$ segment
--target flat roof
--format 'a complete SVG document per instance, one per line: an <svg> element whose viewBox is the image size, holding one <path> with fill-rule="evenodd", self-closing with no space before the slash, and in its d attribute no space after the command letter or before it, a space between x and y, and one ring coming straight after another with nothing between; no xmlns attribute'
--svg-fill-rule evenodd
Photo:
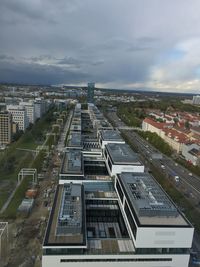
<svg viewBox="0 0 200 267"><path fill-rule="evenodd" d="M189 224L176 207L172 201L162 188L152 176L148 173L122 173L118 175L118 177L121 185L128 201L128 203L136 218L141 225L157 225L161 226L161 225L189 226Z"/></svg>
<svg viewBox="0 0 200 267"><path fill-rule="evenodd" d="M76 132L70 131L68 139L68 146L75 147L81 147L82 145L82 143L81 132Z"/></svg>
<svg viewBox="0 0 200 267"><path fill-rule="evenodd" d="M119 132L116 130L102 130L101 129L100 134L102 138L102 140L107 141L119 141L124 142L124 141L121 136Z"/></svg>
<svg viewBox="0 0 200 267"><path fill-rule="evenodd" d="M71 124L70 131L80 131L81 133L81 125Z"/></svg>
<svg viewBox="0 0 200 267"><path fill-rule="evenodd" d="M80 149L70 149L66 151L64 155L60 174L82 174L83 172L83 160L82 153Z"/></svg>
<svg viewBox="0 0 200 267"><path fill-rule="evenodd" d="M75 184L69 183L67 184L58 186L56 192L53 205L51 212L50 217L48 224L44 242L44 246L86 246L85 227L85 213L84 192L82 184Z"/></svg>
<svg viewBox="0 0 200 267"><path fill-rule="evenodd" d="M133 150L126 144L122 144L110 143L106 145L105 146L105 147L110 156L111 160L112 160L113 164L118 164L134 165L141 165L143 164L139 161L137 153L133 152Z"/></svg>
<svg viewBox="0 0 200 267"><path fill-rule="evenodd" d="M93 183L82 185L69 183L71 184L59 185L57 188L54 201L46 231L43 247L83 247L82 255L111 254L115 253L120 254L134 254L135 252L133 242L129 235L119 207L116 194L113 187L112 183L107 183L103 182L98 184L97 189ZM96 221L96 210L103 214L107 212L108 220L100 222ZM122 219L116 222L116 218L110 221L109 211L114 212L115 216L119 217ZM105 194L102 201L102 195L97 195L98 192ZM124 225L123 231L122 232L120 225ZM86 192L86 200L83 198ZM86 210L90 211L87 214ZM95 194L91 196L92 192Z"/></svg>

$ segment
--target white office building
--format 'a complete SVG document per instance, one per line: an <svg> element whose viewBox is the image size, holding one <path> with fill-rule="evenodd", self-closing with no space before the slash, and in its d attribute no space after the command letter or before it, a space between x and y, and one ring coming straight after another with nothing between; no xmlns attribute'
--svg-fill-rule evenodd
<svg viewBox="0 0 200 267"><path fill-rule="evenodd" d="M12 118L13 122L17 124L18 125L18 129L24 131L25 131L29 124L29 121L27 116L27 112L25 108L26 107L24 107L17 105L7 105L7 111L12 114Z"/></svg>
<svg viewBox="0 0 200 267"><path fill-rule="evenodd" d="M135 152L133 152L131 148L126 144L120 144L110 143L106 145L103 153L104 155L106 164L110 175L113 176L122 172L144 172L144 165L139 161L138 156Z"/></svg>
<svg viewBox="0 0 200 267"><path fill-rule="evenodd" d="M125 142L122 138L120 134L117 130L113 130L113 129L111 130L102 130L98 131L98 139L100 147L103 149L106 147L104 146L110 143L121 144L125 144Z"/></svg>
<svg viewBox="0 0 200 267"><path fill-rule="evenodd" d="M144 165L138 160L138 156L127 144L121 143L121 138L111 131L110 135L106 132L100 132L96 139L102 147L103 155L94 157L87 155L87 147L79 148L68 148L64 155L59 177L59 184L56 189L55 195L44 239L43 246L42 267L48 267L134 267L187 267L189 263L190 250L192 243L194 228L181 212L177 208L161 187L149 173L144 173ZM98 169L103 171L102 163L104 163L107 175L94 174ZM74 113L74 117L81 116L81 111ZM83 142L90 137L82 135ZM93 133L97 132L94 124ZM92 133L91 138L95 138Z"/></svg>
<svg viewBox="0 0 200 267"><path fill-rule="evenodd" d="M26 109L26 111L29 123L29 124L32 123L33 125L36 119L35 112L35 106L33 101L28 101L30 102L20 102L20 104L18 104Z"/></svg>
<svg viewBox="0 0 200 267"><path fill-rule="evenodd" d="M192 242L194 229L184 216L177 209L169 198L153 178L149 174L143 173L122 173L115 178L114 187L108 183L103 182L97 183L68 183L58 186L56 191L55 198L48 224L44 241L43 248L42 267L55 267L64 266L69 267L94 266L145 267L149 266L162 267L187 267L189 262L189 252Z"/></svg>

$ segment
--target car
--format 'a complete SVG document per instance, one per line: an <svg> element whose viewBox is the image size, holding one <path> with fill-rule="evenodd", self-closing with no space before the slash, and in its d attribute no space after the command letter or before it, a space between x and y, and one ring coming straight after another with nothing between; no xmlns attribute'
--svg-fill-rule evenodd
<svg viewBox="0 0 200 267"><path fill-rule="evenodd" d="M192 173L191 172L187 175L192 176Z"/></svg>
<svg viewBox="0 0 200 267"><path fill-rule="evenodd" d="M178 163L175 163L175 166L178 166Z"/></svg>

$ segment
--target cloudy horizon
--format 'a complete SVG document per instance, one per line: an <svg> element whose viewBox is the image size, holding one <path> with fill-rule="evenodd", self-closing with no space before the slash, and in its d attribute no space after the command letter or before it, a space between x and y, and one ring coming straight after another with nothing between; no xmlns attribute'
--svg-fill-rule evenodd
<svg viewBox="0 0 200 267"><path fill-rule="evenodd" d="M56 84L83 85L90 81L96 82L97 87L107 88L140 89L175 92L200 93L200 27L200 0L170 0L166 1L154 0L61 0L57 1L51 0L0 0L0 33L1 37L0 50L0 82L43 84Z"/></svg>

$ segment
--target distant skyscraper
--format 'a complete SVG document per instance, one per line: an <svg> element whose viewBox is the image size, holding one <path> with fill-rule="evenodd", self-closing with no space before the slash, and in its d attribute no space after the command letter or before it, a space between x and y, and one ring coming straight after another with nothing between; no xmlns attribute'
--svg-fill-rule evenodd
<svg viewBox="0 0 200 267"><path fill-rule="evenodd" d="M94 95L95 83L88 83L87 96L87 102L90 103L94 103Z"/></svg>
<svg viewBox="0 0 200 267"><path fill-rule="evenodd" d="M197 96L193 96L193 104L196 105L200 105L200 95L195 95Z"/></svg>

